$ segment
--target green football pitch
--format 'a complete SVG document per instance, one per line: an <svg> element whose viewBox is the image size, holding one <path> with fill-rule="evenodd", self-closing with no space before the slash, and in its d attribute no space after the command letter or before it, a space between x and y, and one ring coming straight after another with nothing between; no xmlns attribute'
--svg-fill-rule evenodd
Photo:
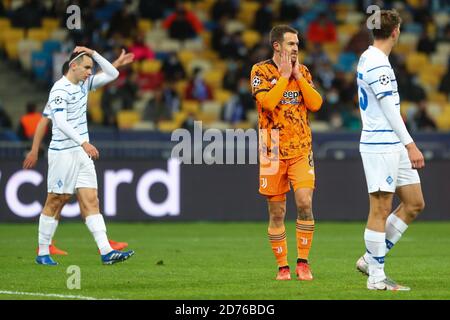
<svg viewBox="0 0 450 320"><path fill-rule="evenodd" d="M136 253L130 260L110 266L102 266L94 241L83 223L61 222L55 237L57 246L68 251L69 256L54 256L59 266L53 267L36 265L34 261L37 238L37 224L0 224L0 299L153 299L184 300L203 299L226 300L247 300L374 299L450 299L450 254L450 222L414 222L401 240L386 257L386 273L400 283L411 287L411 292L374 292L366 289L366 277L356 271L355 262L364 251L363 233L365 223L359 222L334 223L317 221L310 260L315 280L310 282L288 281L275 281L276 267L275 260L268 243L266 223L108 223L108 237L117 241L126 241ZM287 225L289 260L293 274L296 258L295 225L291 220ZM67 283L71 284L78 273L80 289L68 289ZM71 266L80 272L73 274Z"/></svg>

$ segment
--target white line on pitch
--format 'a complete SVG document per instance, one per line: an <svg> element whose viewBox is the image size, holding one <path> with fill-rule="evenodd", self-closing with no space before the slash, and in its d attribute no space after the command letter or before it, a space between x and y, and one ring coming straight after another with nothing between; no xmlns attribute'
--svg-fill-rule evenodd
<svg viewBox="0 0 450 320"><path fill-rule="evenodd" d="M8 291L4 291L0 290L0 294L11 295L35 296L47 297L52 298L73 299L88 300L102 300L97 298L84 296L76 295L72 295L52 294L38 293L28 292Z"/></svg>

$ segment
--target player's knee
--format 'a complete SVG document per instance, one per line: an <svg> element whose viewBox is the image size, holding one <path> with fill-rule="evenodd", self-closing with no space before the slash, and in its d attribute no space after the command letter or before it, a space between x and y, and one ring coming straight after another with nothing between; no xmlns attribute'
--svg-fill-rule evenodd
<svg viewBox="0 0 450 320"><path fill-rule="evenodd" d="M311 197L305 197L307 196L297 199L297 211L300 212L311 212L312 210L312 201Z"/></svg>
<svg viewBox="0 0 450 320"><path fill-rule="evenodd" d="M411 218L415 218L424 210L425 206L425 201L422 199L415 199L414 202L406 204L405 205L405 211Z"/></svg>
<svg viewBox="0 0 450 320"><path fill-rule="evenodd" d="M285 212L285 208L283 207L280 207L276 208L271 208L270 212L270 218L273 223L278 225L284 223Z"/></svg>

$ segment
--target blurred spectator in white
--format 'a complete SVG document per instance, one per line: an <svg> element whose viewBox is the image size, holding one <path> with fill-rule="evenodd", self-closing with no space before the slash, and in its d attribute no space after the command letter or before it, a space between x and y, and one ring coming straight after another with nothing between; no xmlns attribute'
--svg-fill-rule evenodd
<svg viewBox="0 0 450 320"><path fill-rule="evenodd" d="M204 80L202 76L202 71L200 68L196 68L193 70L193 74L187 85L185 93L185 99L194 100L201 102L212 99L212 91L210 87Z"/></svg>
<svg viewBox="0 0 450 320"><path fill-rule="evenodd" d="M170 38L180 40L182 41L188 39L196 38L203 30L203 25L199 18L197 17L195 13L187 9L181 1L177 2L175 11L166 18L163 22L162 26L169 31Z"/></svg>

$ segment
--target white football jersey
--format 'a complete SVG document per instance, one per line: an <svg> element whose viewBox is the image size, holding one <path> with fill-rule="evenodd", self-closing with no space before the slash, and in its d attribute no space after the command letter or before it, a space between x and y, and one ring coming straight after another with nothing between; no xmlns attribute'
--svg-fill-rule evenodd
<svg viewBox="0 0 450 320"><path fill-rule="evenodd" d="M59 130L54 120L54 114L57 112L64 112L68 123L74 128L83 139L89 140L87 117L87 111L88 89L92 86L93 76L91 76L85 81L78 84L72 84L68 79L64 76L54 84L50 92L48 101L43 114L45 116L50 113L52 121L52 139L49 148L49 152L54 152L71 151L77 148L81 148L78 144Z"/></svg>
<svg viewBox="0 0 450 320"><path fill-rule="evenodd" d="M404 147L396 133L394 132L379 103L379 99L387 95L392 95L395 103L391 106L400 113L400 99L395 75L387 56L379 49L373 46L370 46L361 56L357 68L357 79L359 103L362 122L362 130L360 142L360 152L384 153L396 151L400 150Z"/></svg>

